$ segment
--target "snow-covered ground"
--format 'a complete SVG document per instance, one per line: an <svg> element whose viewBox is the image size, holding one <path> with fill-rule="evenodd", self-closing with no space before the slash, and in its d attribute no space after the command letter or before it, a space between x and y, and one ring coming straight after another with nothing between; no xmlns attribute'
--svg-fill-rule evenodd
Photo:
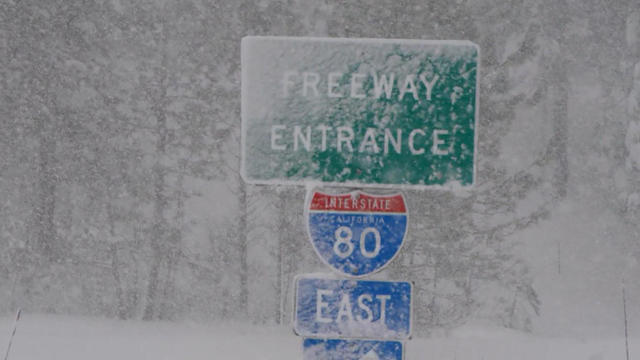
<svg viewBox="0 0 640 360"><path fill-rule="evenodd" d="M121 321L104 319L49 315L37 315L26 313L20 321L9 360L63 359L67 360L186 359L281 360L302 360L302 339L294 335L289 327L266 327L242 324L220 324L208 326L199 324L155 322ZM450 360L554 359L571 360L626 359L624 338L574 338L544 337L481 325L468 325L449 332L438 333L429 338L415 338L406 342L405 360L431 359ZM12 325L12 320L4 316L0 321L5 347ZM631 360L640 352L640 338L630 339Z"/></svg>
<svg viewBox="0 0 640 360"><path fill-rule="evenodd" d="M211 327L195 324L156 322L121 321L97 318L88 318L50 315L23 314L12 347L10 360L62 359L69 360L90 360L163 359L249 359L256 360L297 359L302 358L299 340L290 330L226 324ZM2 328L7 329L4 339L8 337L12 321L5 318L2 322Z"/></svg>

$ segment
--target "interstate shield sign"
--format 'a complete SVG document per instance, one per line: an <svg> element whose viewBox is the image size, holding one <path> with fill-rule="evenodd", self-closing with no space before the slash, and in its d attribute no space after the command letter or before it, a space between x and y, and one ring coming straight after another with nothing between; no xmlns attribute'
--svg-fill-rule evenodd
<svg viewBox="0 0 640 360"><path fill-rule="evenodd" d="M352 276L363 276L379 270L388 264L397 254L404 240L407 229L407 211L405 200L401 194L387 195L374 195L358 191L345 194L328 194L320 192L313 192L307 208L308 214L307 218L309 235L315 250L322 260L331 267L341 273Z"/></svg>

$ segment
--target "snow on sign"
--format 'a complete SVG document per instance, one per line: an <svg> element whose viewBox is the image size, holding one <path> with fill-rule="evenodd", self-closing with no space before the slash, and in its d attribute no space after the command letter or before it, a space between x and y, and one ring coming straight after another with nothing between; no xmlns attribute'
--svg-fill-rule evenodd
<svg viewBox="0 0 640 360"><path fill-rule="evenodd" d="M245 179L252 183L302 184L306 182L320 182L338 185L387 187L470 186L474 183L477 106L478 51L476 44L465 41L449 41L267 37L245 37L242 42L242 171Z"/></svg>
<svg viewBox="0 0 640 360"><path fill-rule="evenodd" d="M403 355L402 353L403 349L402 343L395 341L353 340L323 339L313 339L309 338L304 340L303 345L303 360L403 360Z"/></svg>
<svg viewBox="0 0 640 360"><path fill-rule="evenodd" d="M294 329L297 334L303 336L330 337L404 339L409 338L411 331L411 299L412 287L410 283L406 282L350 280L326 278L320 278L309 276L296 277L296 297L294 317Z"/></svg>
<svg viewBox="0 0 640 360"><path fill-rule="evenodd" d="M345 194L335 195L315 191L310 194L311 199L307 208L307 221L309 236L315 250L322 260L332 268L343 274L351 276L363 276L382 269L397 255L404 240L407 228L407 211L404 198L401 194L391 195L372 195L358 191Z"/></svg>

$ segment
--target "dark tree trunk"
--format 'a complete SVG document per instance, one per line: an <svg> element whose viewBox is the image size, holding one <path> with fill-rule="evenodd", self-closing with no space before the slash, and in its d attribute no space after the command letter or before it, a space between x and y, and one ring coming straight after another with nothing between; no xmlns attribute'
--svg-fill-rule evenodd
<svg viewBox="0 0 640 360"><path fill-rule="evenodd" d="M147 286L146 301L145 307L143 315L143 320L150 320L154 318L159 286L159 276L161 263L166 254L163 250L165 247L166 237L165 210L167 205L165 177L166 177L166 170L163 161L166 155L167 133L166 115L162 104L165 97L164 92L166 92L164 81L160 82L162 89L163 95L154 105L157 124L158 139L156 145L156 155L158 159L153 169L154 178L153 189L154 208L152 237L151 241L152 255L152 262Z"/></svg>
<svg viewBox="0 0 640 360"><path fill-rule="evenodd" d="M37 124L39 132L39 145L38 182L37 186L38 192L35 208L35 226L36 230L35 239L35 247L37 251L42 257L50 262L55 262L59 254L56 248L57 237L57 233L55 225L56 189L56 163L55 156L56 146L54 135L48 130L52 126L48 123L52 120L40 117Z"/></svg>
<svg viewBox="0 0 640 360"><path fill-rule="evenodd" d="M117 243L112 243L110 247L111 256L111 260L112 276L114 277L115 285L116 299L117 303L116 308L116 313L118 318L123 320L127 319L127 311L126 302L124 296L122 281L120 274L118 254Z"/></svg>
<svg viewBox="0 0 640 360"><path fill-rule="evenodd" d="M553 174L553 186L555 195L557 199L566 198L569 178L569 167L567 153L568 129L568 100L569 88L566 61L562 58L557 58L553 67L553 75L554 81L551 92L553 131L552 146L553 152L556 162Z"/></svg>
<svg viewBox="0 0 640 360"><path fill-rule="evenodd" d="M279 199L280 223L280 228L277 247L277 267L276 282L275 286L276 290L275 313L275 322L280 325L282 322L282 303L284 294L283 293L283 272L284 268L283 259L284 261L283 252L283 245L287 242L287 238L290 230L286 214L287 201L286 192L280 191L278 195Z"/></svg>
<svg viewBox="0 0 640 360"><path fill-rule="evenodd" d="M157 296L159 285L159 275L161 262L164 255L162 249L165 236L164 212L166 205L166 201L164 191L165 175L163 167L159 162L154 168L154 219L151 243L152 253L152 262L148 281L145 310L144 309L143 320L150 320L154 318L155 307L157 300ZM158 144L159 157L164 153L164 135L161 135Z"/></svg>
<svg viewBox="0 0 640 360"><path fill-rule="evenodd" d="M116 303L116 314L119 319L127 319L127 308L124 287L122 277L120 271L120 260L118 254L118 245L115 240L116 236L115 221L116 223L114 211L112 204L108 203L107 208L109 225L111 240L110 250L112 275L115 283Z"/></svg>
<svg viewBox="0 0 640 360"><path fill-rule="evenodd" d="M242 178L238 175L239 187L239 197L240 213L238 227L238 237L239 261L239 269L240 291L238 302L239 311L241 317L248 318L248 263L247 259L248 255L247 240L247 219L248 215L247 192L246 184Z"/></svg>

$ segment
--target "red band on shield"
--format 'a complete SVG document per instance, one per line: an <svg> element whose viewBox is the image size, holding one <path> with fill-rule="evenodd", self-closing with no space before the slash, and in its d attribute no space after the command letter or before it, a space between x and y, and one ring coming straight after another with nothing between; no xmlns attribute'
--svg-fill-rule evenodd
<svg viewBox="0 0 640 360"><path fill-rule="evenodd" d="M404 201L401 195L385 196L372 196L360 193L337 195L332 195L320 193L315 193L312 200L310 208L311 211L330 211L353 212L366 212L389 213L405 213L406 209Z"/></svg>

